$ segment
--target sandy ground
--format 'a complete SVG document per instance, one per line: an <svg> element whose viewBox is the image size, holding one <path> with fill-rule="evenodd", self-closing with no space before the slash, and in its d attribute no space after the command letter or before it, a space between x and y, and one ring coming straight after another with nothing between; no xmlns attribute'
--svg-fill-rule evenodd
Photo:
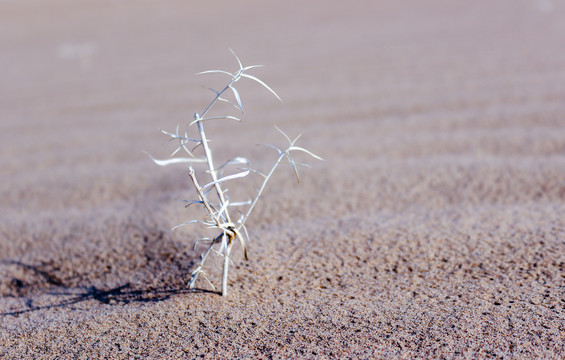
<svg viewBox="0 0 565 360"><path fill-rule="evenodd" d="M565 357L565 3L545 0L264 2L260 1L140 1L2 0L0 12L0 359L38 358L449 358L560 359ZM161 168L152 163L142 150L164 158L174 147L158 129L172 130L203 109L212 94L200 85L221 87L225 77L193 75L206 69L237 69L228 47L232 47L246 64L265 64L253 73L271 85L285 101L281 104L257 84L242 82L239 89L246 110L244 123L209 124L218 163L234 155L250 156L259 169L267 168L276 154L253 145L266 142L284 146L284 139L272 128L275 123L291 135L305 133L299 144L325 157L310 169L301 169L301 183L296 185L290 168L280 169L248 223L251 239L248 262L235 247L228 297L219 296L202 280L192 292L186 284L199 257L191 245L204 231L195 225L170 232L171 228L195 215L177 200L195 198L184 166ZM210 278L217 284L219 273L211 270Z"/></svg>

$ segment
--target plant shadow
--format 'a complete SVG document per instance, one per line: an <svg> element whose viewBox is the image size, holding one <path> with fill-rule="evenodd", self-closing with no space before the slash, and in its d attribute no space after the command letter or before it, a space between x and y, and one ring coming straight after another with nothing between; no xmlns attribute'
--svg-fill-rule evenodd
<svg viewBox="0 0 565 360"><path fill-rule="evenodd" d="M15 266L32 273L39 279L30 284L18 278L12 278L8 287L12 290L10 294L0 294L1 297L9 298L25 299L25 306L10 311L0 312L0 317L11 316L17 316L27 313L56 308L70 307L84 302L93 301L108 305L124 305L132 303L144 303L164 301L175 295L184 294L206 293L219 294L215 291L203 289L190 289L177 283L177 286L167 287L166 286L137 288L128 282L121 285L105 288L101 288L94 286L69 286L58 276L54 272L44 269L44 265L33 265L13 260L5 260L0 263ZM38 295L38 291L42 295L48 295L60 299L47 304L34 305L34 295Z"/></svg>

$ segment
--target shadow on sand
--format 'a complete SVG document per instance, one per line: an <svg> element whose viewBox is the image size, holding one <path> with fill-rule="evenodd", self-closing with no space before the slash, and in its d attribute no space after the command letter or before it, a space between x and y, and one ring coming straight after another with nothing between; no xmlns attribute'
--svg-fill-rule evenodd
<svg viewBox="0 0 565 360"><path fill-rule="evenodd" d="M218 294L214 291L201 289L175 288L160 288L138 289L132 288L130 283L107 289L101 289L93 286L85 287L74 292L64 284L64 282L53 274L40 268L40 267L22 263L17 261L4 261L4 263L20 266L35 273L42 278L42 282L52 287L55 287L61 291L51 291L43 293L62 298L61 300L50 304L38 306L34 306L31 297L19 295L9 295L10 297L27 298L27 308L19 309L0 313L0 316L17 316L27 313L41 310L64 307L69 307L74 305L92 300L105 304L114 305L122 305L137 302L158 302L166 300L175 295L193 293L209 293ZM20 280L14 278L11 283L11 287L18 289L22 288L26 285Z"/></svg>

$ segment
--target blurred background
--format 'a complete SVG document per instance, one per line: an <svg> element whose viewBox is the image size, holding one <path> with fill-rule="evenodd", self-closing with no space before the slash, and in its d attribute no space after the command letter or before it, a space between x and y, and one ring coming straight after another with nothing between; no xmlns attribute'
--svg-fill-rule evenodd
<svg viewBox="0 0 565 360"><path fill-rule="evenodd" d="M346 186L362 180L375 185L377 176L389 176L392 183L403 183L389 174L400 164L393 159L453 158L456 164L507 156L563 156L564 146L563 119L565 99L565 5L553 0L479 1L349 1L301 2L221 1L209 2L179 1L4 0L0 2L0 171L3 180L0 185L3 213L28 217L28 211L36 212L89 207L148 195L146 191L173 193L185 186L184 170L159 170L141 151L163 158L173 149L158 129L172 130L206 107L211 95L203 86L223 86L223 76L193 75L207 69L235 70L238 66L228 49L232 47L245 64L265 64L254 72L281 95L283 105L256 84L241 82L240 92L249 115L245 128L211 124L212 132L221 143L218 156L225 157L252 143L281 141L271 125L277 124L292 136L304 131L303 145L327 159L317 170L317 178L324 178L330 196L312 195L329 216L341 216L332 204L338 201L348 209L375 207L364 195L345 194L342 186L331 179L342 176ZM261 166L271 160L262 150L252 149Z"/></svg>

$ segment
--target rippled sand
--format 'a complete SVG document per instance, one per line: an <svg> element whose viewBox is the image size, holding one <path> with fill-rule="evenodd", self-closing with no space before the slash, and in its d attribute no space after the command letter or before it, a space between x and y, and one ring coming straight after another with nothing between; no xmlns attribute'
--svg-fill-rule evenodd
<svg viewBox="0 0 565 360"><path fill-rule="evenodd" d="M0 358L295 358L564 358L565 334L565 6L557 1L465 1L263 2L120 1L0 0ZM253 72L280 93L282 104L254 83L241 83L239 90L246 110L244 123L210 124L209 133L218 163L235 155L250 156L259 169L267 168L276 154L252 144L269 142L283 146L284 140L272 127L276 124L293 136L305 132L300 144L325 158L301 170L301 183L296 185L291 168L280 169L248 224L251 240L248 263L235 247L228 297L217 296L203 280L193 292L186 286L199 254L191 245L203 233L200 227L171 228L193 216L178 200L194 197L185 167L157 168L142 151L164 158L174 147L158 130L173 130L206 106L211 94L200 85L220 87L227 78L193 75L206 69L237 69L228 48L232 47L246 64L265 64Z"/></svg>

